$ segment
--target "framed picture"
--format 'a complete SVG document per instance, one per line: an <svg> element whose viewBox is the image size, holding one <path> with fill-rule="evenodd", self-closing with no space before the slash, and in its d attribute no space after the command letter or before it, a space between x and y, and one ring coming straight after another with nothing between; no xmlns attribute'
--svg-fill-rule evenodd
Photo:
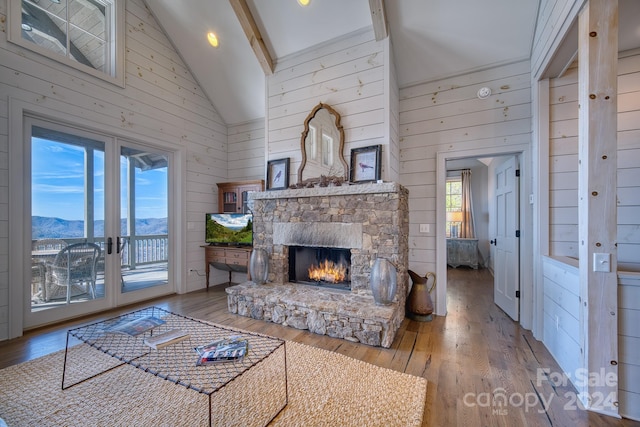
<svg viewBox="0 0 640 427"><path fill-rule="evenodd" d="M381 154L381 145L377 145L359 148L355 148L351 150L351 158L350 181L355 183L368 182L374 182L380 179L381 173L381 164L380 160Z"/></svg>
<svg viewBox="0 0 640 427"><path fill-rule="evenodd" d="M290 161L289 157L284 159L274 160L268 161L267 170L267 190L279 190L288 188L289 184L289 167Z"/></svg>

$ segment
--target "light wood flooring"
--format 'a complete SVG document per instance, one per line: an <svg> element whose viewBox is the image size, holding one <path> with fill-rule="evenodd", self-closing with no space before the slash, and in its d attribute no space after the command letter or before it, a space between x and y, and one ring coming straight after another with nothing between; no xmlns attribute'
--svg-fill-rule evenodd
<svg viewBox="0 0 640 427"><path fill-rule="evenodd" d="M341 353L383 367L423 377L429 380L423 426L640 426L638 422L599 415L576 408L574 389L570 386L554 385L539 377L538 368L560 373L560 369L542 343L535 340L530 332L522 329L493 303L492 277L488 270L449 269L448 278L448 316L435 318L432 322L417 322L405 319L391 348L383 349L332 338L231 314L227 310L225 285L212 286L208 292L203 290L184 295L175 295L40 329L27 332L23 337L0 343L0 368L38 357L65 348L66 328L109 317L143 306L155 305L174 312L230 326L283 338ZM506 405L499 406L492 396L502 393L507 399ZM544 410L542 402L551 402Z"/></svg>

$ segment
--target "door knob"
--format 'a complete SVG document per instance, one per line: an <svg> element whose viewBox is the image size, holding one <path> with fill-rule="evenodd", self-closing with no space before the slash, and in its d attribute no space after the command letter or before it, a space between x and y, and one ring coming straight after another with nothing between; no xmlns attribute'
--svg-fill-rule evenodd
<svg viewBox="0 0 640 427"><path fill-rule="evenodd" d="M490 244L492 244L497 246L497 239L493 240L492 241L491 239Z"/></svg>

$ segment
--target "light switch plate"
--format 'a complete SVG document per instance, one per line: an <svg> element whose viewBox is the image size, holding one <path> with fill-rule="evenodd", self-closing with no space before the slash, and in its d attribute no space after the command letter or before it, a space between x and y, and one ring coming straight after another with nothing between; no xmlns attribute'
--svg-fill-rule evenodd
<svg viewBox="0 0 640 427"><path fill-rule="evenodd" d="M593 271L598 272L611 272L611 253L593 253Z"/></svg>

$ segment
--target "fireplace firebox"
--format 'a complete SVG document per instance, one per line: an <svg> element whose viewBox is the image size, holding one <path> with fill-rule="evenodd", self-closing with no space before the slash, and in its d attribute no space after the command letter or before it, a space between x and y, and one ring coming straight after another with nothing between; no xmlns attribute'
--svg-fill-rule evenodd
<svg viewBox="0 0 640 427"><path fill-rule="evenodd" d="M351 269L351 256L350 249L337 248L296 246L291 246L289 249L289 280L293 283L299 283L331 288L347 290L351 290L351 281L350 277Z"/></svg>

